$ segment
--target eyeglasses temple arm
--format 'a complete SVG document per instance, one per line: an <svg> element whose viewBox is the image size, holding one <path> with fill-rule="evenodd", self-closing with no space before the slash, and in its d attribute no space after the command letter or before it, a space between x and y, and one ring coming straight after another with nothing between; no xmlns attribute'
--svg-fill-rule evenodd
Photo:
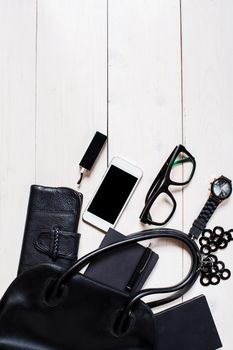
<svg viewBox="0 0 233 350"><path fill-rule="evenodd" d="M174 154L175 150L170 154L170 155L159 172L149 189L146 196L145 201L146 203L150 197L150 196L152 192L153 191L157 190L161 184L163 180L163 175L165 174L171 160Z"/></svg>

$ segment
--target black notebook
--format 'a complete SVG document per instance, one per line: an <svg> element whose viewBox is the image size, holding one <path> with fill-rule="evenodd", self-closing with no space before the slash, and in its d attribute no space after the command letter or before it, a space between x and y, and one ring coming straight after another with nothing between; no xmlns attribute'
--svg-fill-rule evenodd
<svg viewBox="0 0 233 350"><path fill-rule="evenodd" d="M156 350L169 350L173 349L182 350L215 350L221 348L222 344L220 339L205 296L201 295L193 299L166 310L155 315L155 332L157 341Z"/></svg>
<svg viewBox="0 0 233 350"><path fill-rule="evenodd" d="M89 265L85 273L85 275L93 279L94 280L115 288L127 292L134 292L141 289L143 285L149 276L158 260L158 255L151 250L137 243L133 243L132 245L116 249L103 255ZM128 238L111 227L106 234L99 248L101 248Z"/></svg>

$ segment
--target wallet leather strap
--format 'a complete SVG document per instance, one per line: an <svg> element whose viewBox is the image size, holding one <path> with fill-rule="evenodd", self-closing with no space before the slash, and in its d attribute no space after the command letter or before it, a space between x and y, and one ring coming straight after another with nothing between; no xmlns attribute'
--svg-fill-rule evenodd
<svg viewBox="0 0 233 350"><path fill-rule="evenodd" d="M71 260L75 260L77 257L77 249L78 243L80 236L80 234L74 232L70 232L58 229L59 228L55 228L50 230L41 231L38 236L34 243L35 248L42 253L47 255L54 261L60 258Z"/></svg>

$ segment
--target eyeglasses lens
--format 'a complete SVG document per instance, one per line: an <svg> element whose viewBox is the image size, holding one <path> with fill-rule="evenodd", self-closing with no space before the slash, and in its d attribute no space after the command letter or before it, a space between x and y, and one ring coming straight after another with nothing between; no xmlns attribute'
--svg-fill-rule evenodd
<svg viewBox="0 0 233 350"><path fill-rule="evenodd" d="M184 152L180 152L174 162L171 169L170 174L170 180L181 185L186 182L189 181L192 174L194 168L194 164L192 159L191 159L189 155Z"/></svg>
<svg viewBox="0 0 233 350"><path fill-rule="evenodd" d="M160 193L158 197L156 198L151 207L149 213L149 219L157 223L163 223L171 214L173 210L174 206L174 204L171 198L168 194L163 192L164 193Z"/></svg>

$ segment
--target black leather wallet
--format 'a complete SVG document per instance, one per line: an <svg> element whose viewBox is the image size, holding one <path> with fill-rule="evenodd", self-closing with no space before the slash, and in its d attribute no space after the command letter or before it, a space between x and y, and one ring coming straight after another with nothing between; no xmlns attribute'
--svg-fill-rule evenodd
<svg viewBox="0 0 233 350"><path fill-rule="evenodd" d="M65 268L69 267L77 258L80 235L77 231L79 221L82 202L82 194L69 188L61 187L48 187L33 185L31 187L23 241L18 271L19 274L30 267L44 263L54 263Z"/></svg>
<svg viewBox="0 0 233 350"><path fill-rule="evenodd" d="M154 315L155 321L155 329L157 342L156 346L156 350L169 350L173 349L186 350L215 350L221 348L222 344L220 339L205 296L202 295L195 298Z"/></svg>
<svg viewBox="0 0 233 350"><path fill-rule="evenodd" d="M97 281L117 289L131 293L141 289L143 285L153 269L159 258L157 254L153 252L150 248L146 248L138 243L136 243L126 247L117 249L112 252L107 253L91 263L86 270L85 275ZM106 234L99 248L101 248L125 239L126 236L111 228L110 228Z"/></svg>

